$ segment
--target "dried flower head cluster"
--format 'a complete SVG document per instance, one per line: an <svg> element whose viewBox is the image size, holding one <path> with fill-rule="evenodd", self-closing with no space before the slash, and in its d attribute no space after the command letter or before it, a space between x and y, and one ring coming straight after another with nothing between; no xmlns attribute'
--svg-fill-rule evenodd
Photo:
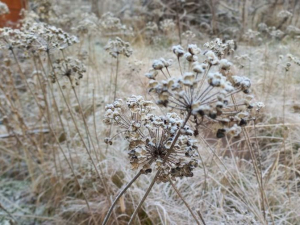
<svg viewBox="0 0 300 225"><path fill-rule="evenodd" d="M120 19L114 16L111 12L106 12L108 13L103 14L99 21L99 25L100 29L103 34L114 34L114 35L118 34L127 35L131 36L133 33L133 31L131 27L127 27L126 25L122 24Z"/></svg>
<svg viewBox="0 0 300 225"><path fill-rule="evenodd" d="M185 31L183 34L182 32L182 37L188 40L191 40L196 37L196 34L191 31L192 30L189 30Z"/></svg>
<svg viewBox="0 0 300 225"><path fill-rule="evenodd" d="M68 58L56 59L53 63L53 73L51 76L53 84L58 78L63 77L67 78L70 83L72 87L74 87L79 84L79 80L83 77L83 73L85 73L86 69L83 63L77 59L74 59L70 57L66 57Z"/></svg>
<svg viewBox="0 0 300 225"><path fill-rule="evenodd" d="M71 28L77 33L75 34L84 35L90 35L97 32L98 30L98 26L99 20L95 14L91 13L84 13L83 18L80 22L73 27Z"/></svg>
<svg viewBox="0 0 300 225"><path fill-rule="evenodd" d="M282 18L288 18L293 16L294 15L290 12L286 10L284 10L280 11L277 15L277 17Z"/></svg>
<svg viewBox="0 0 300 225"><path fill-rule="evenodd" d="M5 28L0 28L0 47L9 49L13 48L17 48L22 49L27 51L31 50L32 52L36 52L36 51L40 52L49 51L55 49L63 50L63 49L76 43L78 43L77 37L69 34L65 32L61 29L54 26L51 26L44 23L24 23L20 30L19 29Z"/></svg>
<svg viewBox="0 0 300 225"><path fill-rule="evenodd" d="M261 44L263 40L262 38L269 38L275 40L280 40L287 34L291 34L289 35L294 36L298 31L300 35L300 31L297 27L289 26L288 26L285 32L284 32L276 27L274 26L268 26L268 25L264 23L260 23L259 25L258 23L258 31L254 31L250 29L243 35L243 38L247 41L252 44Z"/></svg>
<svg viewBox="0 0 300 225"><path fill-rule="evenodd" d="M253 42L257 41L257 37L258 39L260 34L258 31L255 31L251 29L249 29L243 36L244 40L245 40L249 42ZM264 24L261 24L261 29L265 29L266 28L262 25Z"/></svg>
<svg viewBox="0 0 300 225"><path fill-rule="evenodd" d="M175 25L176 26L173 20L171 19L166 19L160 22L160 29L164 31L165 32L169 32L175 29Z"/></svg>
<svg viewBox="0 0 300 225"><path fill-rule="evenodd" d="M156 94L158 98L157 103L171 109L192 115L193 120L190 120L197 126L202 125L207 127L212 124L219 124L216 136L219 138L224 137L226 133L236 136L241 132L240 126L245 126L252 119L251 114L252 105L251 101L253 97L250 93L251 83L248 77L233 75L231 68L233 64L224 58L226 52L231 50L231 42L221 44L219 40L205 44L210 50L204 51L203 55L204 59L203 63L198 62L198 56L201 51L196 45L189 45L186 52L181 46L174 46L173 51L177 58L180 66L180 59L183 58L185 63L189 64L190 70L179 75L172 76L168 68L171 64L165 64L163 59L155 60L150 71L146 75L150 80L149 82L150 92ZM163 75L159 77L159 72Z"/></svg>
<svg viewBox="0 0 300 225"><path fill-rule="evenodd" d="M151 21L147 23L145 28L146 30L145 32L147 33L145 34L149 36L154 34L158 31L158 27L156 23L152 21Z"/></svg>
<svg viewBox="0 0 300 225"><path fill-rule="evenodd" d="M217 57L219 58L223 58L228 54L229 54L235 51L236 45L234 41L233 40L229 40L223 41L219 38L217 38L213 40L204 44L204 47L214 52Z"/></svg>
<svg viewBox="0 0 300 225"><path fill-rule="evenodd" d="M123 55L127 57L131 56L132 52L133 52L131 46L129 42L126 42L121 39L122 38L116 37L116 39L114 40L109 40L106 46L105 45L105 50L109 52L109 53L112 57L116 58L120 55Z"/></svg>
<svg viewBox="0 0 300 225"><path fill-rule="evenodd" d="M10 13L9 9L7 5L1 1L0 2L0 16L3 15Z"/></svg>
<svg viewBox="0 0 300 225"><path fill-rule="evenodd" d="M196 158L198 156L196 142L190 137L193 133L191 129L186 125L182 127L183 121L176 113L169 113L165 116L158 116L153 113L153 102L144 100L142 96L132 96L125 101L118 100L113 103L106 106L106 111L104 120L106 124L116 124L120 129L119 133L122 133L129 143L128 148L128 153L130 160L133 169L141 168L142 173L146 174L151 173L153 169L159 170L158 182L167 182L169 178L175 180L176 177L189 177L193 176L192 170L198 165ZM179 128L181 134L179 138L175 138ZM106 139L107 143L111 142L111 139Z"/></svg>

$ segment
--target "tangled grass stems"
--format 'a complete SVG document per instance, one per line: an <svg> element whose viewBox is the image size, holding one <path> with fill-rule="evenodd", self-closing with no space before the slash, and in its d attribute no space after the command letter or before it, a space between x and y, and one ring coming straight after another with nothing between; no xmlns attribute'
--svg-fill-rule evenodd
<svg viewBox="0 0 300 225"><path fill-rule="evenodd" d="M94 168L99 178L104 185L106 193L107 193L106 195L109 200L108 201L110 202L107 189L102 178L103 176L103 172L101 169L100 171L102 174L101 176L96 165L92 157L91 153L88 148L85 142L79 129L73 114L68 102L67 101L62 89L61 85L53 68L53 67L49 53L48 51L48 59L52 67L52 72L53 72L57 82L58 86L63 98L66 105L70 114L76 130L83 144L85 149L88 154ZM84 116L82 110L82 109L79 103L79 98L78 100L77 94L74 88L75 87L72 87L73 91L80 108L81 114L83 117L84 122L85 120ZM97 224L96 221L95 223ZM93 146L94 148L94 145ZM95 149L94 150L95 152Z"/></svg>

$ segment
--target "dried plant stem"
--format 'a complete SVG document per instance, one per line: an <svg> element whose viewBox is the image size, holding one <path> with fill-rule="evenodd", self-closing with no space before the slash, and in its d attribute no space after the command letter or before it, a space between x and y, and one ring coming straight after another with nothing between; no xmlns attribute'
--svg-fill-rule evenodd
<svg viewBox="0 0 300 225"><path fill-rule="evenodd" d="M14 220L14 224L18 224L18 223L16 219L4 206L0 203L0 209L2 209L10 218Z"/></svg>
<svg viewBox="0 0 300 225"><path fill-rule="evenodd" d="M106 225L113 210L113 209L117 203L120 198L126 191L135 181L138 177L142 174L141 171L140 172L136 174L134 178L128 183L116 197L109 209L102 224L102 225Z"/></svg>
<svg viewBox="0 0 300 225"><path fill-rule="evenodd" d="M117 55L116 60L116 73L115 77L114 92L114 96L113 100L117 99L116 98L117 86L118 77L119 63L119 55Z"/></svg>
<svg viewBox="0 0 300 225"><path fill-rule="evenodd" d="M12 47L10 50L16 63L19 70L20 74L26 85L29 91L33 97L39 109L42 113L43 116L43 114L42 109L40 104L39 103L37 99L37 96L35 95L30 87L30 86L22 69L18 59ZM41 162L44 162L44 156L43 152L37 144L36 140L32 139L33 144L35 145L40 155L40 158Z"/></svg>
<svg viewBox="0 0 300 225"><path fill-rule="evenodd" d="M87 123L84 116L82 108L79 101L77 93L74 87L72 87L75 97L79 106L80 111L79 109L81 116L82 114L82 119L84 123L86 130L91 139L92 146L95 153L96 158L99 164L100 161L97 154L96 149L92 140L90 131L89 130ZM109 197L109 193L108 188L106 183L103 179L102 177L105 177L104 172L103 173L102 169L100 165L99 168L101 174L100 179L104 187L105 192L108 200L109 204L112 205L112 203Z"/></svg>
<svg viewBox="0 0 300 225"><path fill-rule="evenodd" d="M80 131L79 130L77 123L75 119L72 111L69 104L63 91L60 83L54 71L53 66L52 69L52 70L55 76L55 78L57 81L58 86L63 98L66 105L70 114L72 120L74 124L76 130L85 149L88 154L88 155L97 174L100 179L101 181L102 179L102 178L92 157L91 153L88 148L86 144ZM48 59L51 60L49 53L48 54ZM51 61L50 62L51 66L52 65Z"/></svg>
<svg viewBox="0 0 300 225"><path fill-rule="evenodd" d="M43 96L45 103L47 115L45 117L48 123L48 126L50 126L51 122L51 115L49 110L49 106L47 98L47 93L41 80L39 74L37 74L38 81L42 91ZM57 162L56 164L56 154L54 148L52 148L53 157L54 161L55 169L58 176ZM33 59L34 65L37 71L38 71L37 63L34 55L33 54ZM64 177L61 165L60 159L58 158L60 166L61 173L63 180L64 178Z"/></svg>
<svg viewBox="0 0 300 225"><path fill-rule="evenodd" d="M155 175L155 176L149 186L141 201L139 203L131 217L129 223L128 221L128 225L131 225L133 223L136 216L139 210L149 194L151 190L154 185L157 178L160 173L160 170L158 170Z"/></svg>
<svg viewBox="0 0 300 225"><path fill-rule="evenodd" d="M73 164L72 161L71 156L70 158L71 164L69 161L59 142L57 137L55 133L50 124L49 123L49 127L52 133L55 138L56 143L58 144L59 148L63 155L67 163L70 168L72 173L73 173L74 179L77 184L78 185L80 190L83 195L85 203L86 203L87 207L90 212L92 218L95 224L95 225L98 224L90 207L89 203L85 194L80 183L77 178L77 176L72 165Z"/></svg>
<svg viewBox="0 0 300 225"><path fill-rule="evenodd" d="M197 210L197 212L203 224L206 225L202 215L200 211L201 210Z"/></svg>
<svg viewBox="0 0 300 225"><path fill-rule="evenodd" d="M285 165L288 165L289 164L287 158L287 151L286 147L287 131L285 125L285 114L286 96L286 86L287 72L288 70L286 69L284 74L283 85L283 99L282 112L282 116L283 120L282 120L284 132L283 135L283 143L284 157L284 161ZM288 167L286 166L285 169L285 174L286 180L285 180L287 188L287 193L289 200L290 203L291 201L290 196L291 196L290 192L290 188L288 182L289 179L287 174L288 172Z"/></svg>
<svg viewBox="0 0 300 225"><path fill-rule="evenodd" d="M92 100L93 108L93 122L95 135L97 143L98 148L100 149L100 143L97 133L96 118L95 111L96 113L95 98L95 89L93 89L93 102ZM103 152L100 152L100 160L102 156L103 157L105 156L101 153Z"/></svg>
<svg viewBox="0 0 300 225"><path fill-rule="evenodd" d="M182 42L181 36L181 32L180 19L179 13L178 11L180 7L178 3L180 1L176 0L175 0L176 6L176 18L177 22L178 34L179 42L180 46Z"/></svg>
<svg viewBox="0 0 300 225"><path fill-rule="evenodd" d="M200 223L197 218L195 214L193 212L188 204L183 197L179 191L173 183L169 177L169 181L173 188L177 194L181 199L187 208L190 212L193 217L198 225L200 225ZM207 224L204 221L204 220L201 222L205 225Z"/></svg>
<svg viewBox="0 0 300 225"><path fill-rule="evenodd" d="M180 58L178 56L177 58L180 70L181 76L183 76L182 68L180 62Z"/></svg>
<svg viewBox="0 0 300 225"><path fill-rule="evenodd" d="M98 157L98 153L96 151L96 147L95 149L94 143L91 137L91 133L90 132L84 115L83 110L80 103L77 93L75 89L75 87L72 87L73 92L75 96L75 98L79 107L79 111L82 117L83 122L87 133L87 137L89 140L89 138L91 139L91 143L94 151L95 156L99 164L99 162L100 162Z"/></svg>
<svg viewBox="0 0 300 225"><path fill-rule="evenodd" d="M79 187L80 190L83 195L85 202L93 220L95 224L96 225L97 223L95 218L93 214L86 196L80 183L77 178L73 165L73 161L70 153L70 149L68 141L66 142L69 155L70 161L69 161L67 156L64 151L56 135L54 130L51 125L51 121L49 117L47 121L50 130L53 135L56 142L66 161L74 177L75 182L76 182ZM63 122L61 117L59 111L56 100L54 96L54 94L51 88L50 87L50 91L53 99L54 105L54 107L56 111L62 128L64 133L67 135L67 133L65 130ZM40 58L38 58L41 65L43 71L46 76L46 72L44 67ZM49 86L50 84L50 83L48 79L46 79L46 80Z"/></svg>
<svg viewBox="0 0 300 225"><path fill-rule="evenodd" d="M255 174L259 188L260 192L261 201L261 205L263 214L264 222L267 223L266 214L265 204L264 195L265 197L264 188L262 182L262 181L260 178L261 175L262 177L262 172L259 167L257 162L257 158L255 154L254 150L251 144L250 138L247 130L243 127L242 126L242 131L244 135L251 157ZM237 110L236 101L233 95L231 95L232 100L234 104L235 109Z"/></svg>

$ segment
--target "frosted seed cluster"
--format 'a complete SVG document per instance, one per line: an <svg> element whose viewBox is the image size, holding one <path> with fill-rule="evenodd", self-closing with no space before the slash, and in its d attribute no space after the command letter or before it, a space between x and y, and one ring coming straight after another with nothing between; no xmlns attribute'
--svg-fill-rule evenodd
<svg viewBox="0 0 300 225"><path fill-rule="evenodd" d="M106 46L105 45L105 49L112 57L116 58L120 55L125 55L123 56L129 57L132 55L133 51L129 42L126 42L121 39L121 38L118 37L114 40L109 40Z"/></svg>
<svg viewBox="0 0 300 225"><path fill-rule="evenodd" d="M153 105L152 101L146 101L142 96L133 96L124 101L118 100L113 103L106 106L104 123L117 125L124 136L128 142L128 155L133 169L141 168L142 173L146 174L151 173L153 169L161 171L157 181L162 182L167 182L169 178L175 180L176 177L189 177L193 176L192 170L199 164L196 158L198 155L196 141L191 138L193 131L187 126L182 127L183 120L175 113L169 113L165 116L158 116L154 114ZM174 141L175 136L182 126L180 137ZM110 144L112 140L107 138L105 142Z"/></svg>
<svg viewBox="0 0 300 225"><path fill-rule="evenodd" d="M172 76L161 60L155 60L151 70L146 75L149 79L149 92L154 93L157 97L157 104L182 113L189 113L194 117L190 121L194 123L197 128L199 125L210 126L217 123L221 128L216 132L216 136L220 138L227 134L237 136L241 131L240 127L247 125L249 121L253 120L252 111L253 106L251 92L251 81L247 77L235 75L232 75L232 70L233 64L225 58L227 52L231 50L230 41L224 44L218 39L205 45L210 49L206 51L202 51L195 45L188 45L187 52L179 45L173 47L172 49L179 62L181 57L187 55L194 56L202 54L203 61L199 63L198 59L192 60L187 56L182 58L191 65L189 71L183 72L181 76Z"/></svg>
<svg viewBox="0 0 300 225"><path fill-rule="evenodd" d="M131 36L133 35L133 31L131 27L127 27L126 25L122 24L120 19L114 16L111 12L106 12L108 13L103 14L99 21L99 28L103 34L115 34L113 35L119 34Z"/></svg>
<svg viewBox="0 0 300 225"><path fill-rule="evenodd" d="M166 19L160 22L160 29L164 31L164 32L168 32L174 30L176 25L175 24L173 20L171 19Z"/></svg>
<svg viewBox="0 0 300 225"><path fill-rule="evenodd" d="M70 82L72 87L74 87L79 84L79 80L82 79L83 75L86 71L86 69L83 63L77 59L74 59L70 57L64 59L56 59L53 63L53 73L51 77L53 83L58 79L61 77L67 77Z"/></svg>
<svg viewBox="0 0 300 225"><path fill-rule="evenodd" d="M33 52L43 52L57 49L62 50L70 46L79 42L78 38L65 32L61 29L54 26L48 25L44 23L24 23L20 30L19 29L15 29L4 27L6 28L0 28L0 47L9 49L13 48L17 48L22 49L27 51L31 50Z"/></svg>

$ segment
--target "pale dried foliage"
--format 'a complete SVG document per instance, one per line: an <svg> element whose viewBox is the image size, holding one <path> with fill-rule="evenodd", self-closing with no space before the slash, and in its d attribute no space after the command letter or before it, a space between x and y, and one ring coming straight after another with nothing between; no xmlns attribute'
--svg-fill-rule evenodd
<svg viewBox="0 0 300 225"><path fill-rule="evenodd" d="M193 28L195 10L188 15L183 11L178 11L182 20L182 43L178 44L178 25L176 19L176 7L164 1L153 1L156 5L129 4L131 7L122 7L123 1L100 1L99 6L103 11L98 12L85 1L64 1L55 5L49 0L35 0L31 2L32 11L24 11L23 25L17 28L1 28L0 33L0 148L0 224L102 224L118 193L137 176L133 183L117 201L107 224L127 224L151 184L156 181L136 216L136 224L259 224L300 224L299 206L300 202L299 182L300 166L300 77L300 60L297 15L288 8L278 7L273 17L278 19L279 25L271 24L266 20L240 30L240 42L208 37L216 28L213 22L202 18L197 23L203 33L199 34L197 24ZM231 7L224 1L218 1L219 11L226 9L231 13L239 7ZM140 17L127 25L121 15L134 18L136 12ZM153 20L164 8L167 16L158 21ZM8 12L0 1L0 15ZM199 2L203 9L207 9L207 4ZM189 7L195 1L185 1L190 3L182 7Z"/></svg>

